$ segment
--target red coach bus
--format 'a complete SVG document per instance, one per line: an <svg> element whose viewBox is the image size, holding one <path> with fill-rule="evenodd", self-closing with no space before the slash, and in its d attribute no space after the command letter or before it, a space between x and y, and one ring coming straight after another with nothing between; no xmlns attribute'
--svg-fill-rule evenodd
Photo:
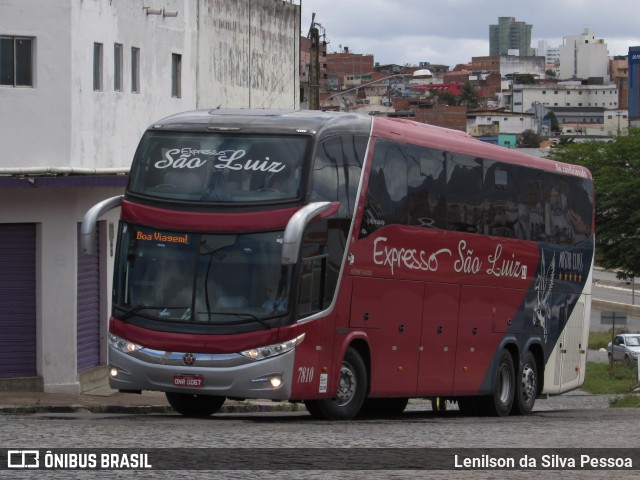
<svg viewBox="0 0 640 480"><path fill-rule="evenodd" d="M125 194L99 203L87 213L82 229L83 249L89 253L95 220L110 208L121 206L109 335L110 387L126 392L163 391L176 411L188 416L207 416L217 411L227 398L303 401L314 418L349 419L361 413L398 414L412 397L456 401L463 412L504 416L530 413L537 397L578 388L584 381L591 300L591 280L594 252L594 190L588 169L541 159L477 141L466 134L406 120L313 111L267 111L213 110L177 114L150 126L137 148Z"/></svg>

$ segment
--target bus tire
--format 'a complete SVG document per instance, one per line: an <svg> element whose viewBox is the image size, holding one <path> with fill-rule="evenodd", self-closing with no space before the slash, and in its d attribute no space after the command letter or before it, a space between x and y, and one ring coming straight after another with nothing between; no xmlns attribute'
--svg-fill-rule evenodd
<svg viewBox="0 0 640 480"><path fill-rule="evenodd" d="M183 416L191 417L204 418L216 413L221 407L227 398L223 396L206 395L170 392L165 392L165 395L172 408Z"/></svg>
<svg viewBox="0 0 640 480"><path fill-rule="evenodd" d="M509 415L512 409L515 395L515 374L513 360L510 353L505 348L501 353L496 366L493 381L493 393L483 399L483 412L488 415L501 417Z"/></svg>
<svg viewBox="0 0 640 480"><path fill-rule="evenodd" d="M539 386L539 379L537 370L537 366L534 355L529 351L525 355L516 382L516 398L513 405L513 413L523 415L529 415L533 409L537 395Z"/></svg>
<svg viewBox="0 0 640 480"><path fill-rule="evenodd" d="M310 414L315 418L319 418L329 420L348 420L354 418L359 412L365 400L368 390L368 383L366 366L359 353L354 348L349 347L342 362L338 384L337 396L329 399L311 400L305 401L305 405Z"/></svg>

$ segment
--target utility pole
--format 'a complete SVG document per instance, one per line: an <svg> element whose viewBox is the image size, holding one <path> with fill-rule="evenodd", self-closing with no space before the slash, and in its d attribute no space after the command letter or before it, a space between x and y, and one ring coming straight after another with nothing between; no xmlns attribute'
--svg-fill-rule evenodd
<svg viewBox="0 0 640 480"><path fill-rule="evenodd" d="M309 110L320 110L320 65L319 61L320 41L319 29L317 27L315 21L315 12L312 17L312 24L309 32L310 40L310 55L309 78Z"/></svg>

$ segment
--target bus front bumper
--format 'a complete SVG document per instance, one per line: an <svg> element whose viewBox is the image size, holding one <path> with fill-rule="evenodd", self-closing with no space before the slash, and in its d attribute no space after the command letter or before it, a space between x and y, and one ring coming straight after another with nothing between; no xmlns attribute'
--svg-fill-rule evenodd
<svg viewBox="0 0 640 480"><path fill-rule="evenodd" d="M242 398L286 400L290 398L292 383L295 349L273 357L254 360L240 354L203 354L183 352L166 352L142 348L132 352L124 352L110 344L109 351L109 383L111 388L119 390L132 391L146 390L168 392L174 392Z"/></svg>

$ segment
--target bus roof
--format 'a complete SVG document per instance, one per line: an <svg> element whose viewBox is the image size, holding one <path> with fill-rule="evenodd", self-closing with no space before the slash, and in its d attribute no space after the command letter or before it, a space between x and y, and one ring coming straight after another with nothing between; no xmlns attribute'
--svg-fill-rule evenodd
<svg viewBox="0 0 640 480"><path fill-rule="evenodd" d="M307 110L233 109L204 109L174 114L150 125L149 130L187 131L194 132L281 133L323 135L343 133L370 135L399 142L419 145L510 163L528 166L533 168L591 179L591 173L584 167L562 163L525 154L514 150L480 141L463 132L400 118L376 117L351 113Z"/></svg>
<svg viewBox="0 0 640 480"><path fill-rule="evenodd" d="M506 148L481 141L463 132L400 118L375 117L372 134L378 137L400 142L421 145L435 148L445 151L450 151L507 163L511 163L554 172L588 179L592 179L590 171L582 166L567 164L526 154L513 149Z"/></svg>
<svg viewBox="0 0 640 480"><path fill-rule="evenodd" d="M150 126L150 130L174 130L212 132L264 133L277 132L307 133L317 135L331 130L370 135L372 117L350 113L316 111L311 110L223 109L199 110L181 113L164 118Z"/></svg>

